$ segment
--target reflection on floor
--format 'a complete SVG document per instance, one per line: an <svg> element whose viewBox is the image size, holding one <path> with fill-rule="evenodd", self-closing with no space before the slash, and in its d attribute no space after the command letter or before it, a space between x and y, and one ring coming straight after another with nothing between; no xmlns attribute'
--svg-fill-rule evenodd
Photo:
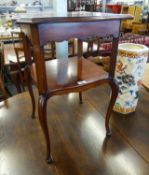
<svg viewBox="0 0 149 175"><path fill-rule="evenodd" d="M109 88L106 85L83 93L83 99L84 103L81 106L78 102L78 94L71 94L64 96L54 97L49 100L47 111L48 115L48 123L52 146L52 155L55 161L53 165L47 165L45 161L45 146L44 137L39 124L38 117L35 119L30 119L31 110L30 99L28 93L23 93L23 94L9 99L6 107L0 102L0 174L3 175L71 175L149 175L149 126L149 93L143 89L141 89L139 103L136 112L127 116L123 116L113 112L111 120L111 126L113 134L111 138L107 139L105 137L104 118L110 94Z"/></svg>

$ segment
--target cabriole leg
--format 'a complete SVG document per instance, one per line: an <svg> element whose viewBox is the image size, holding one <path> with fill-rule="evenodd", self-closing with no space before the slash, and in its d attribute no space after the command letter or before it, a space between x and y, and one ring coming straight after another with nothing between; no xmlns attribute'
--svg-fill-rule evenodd
<svg viewBox="0 0 149 175"><path fill-rule="evenodd" d="M112 110L116 100L118 93L118 87L114 80L109 80L109 84L111 88L112 92L111 97L108 108L105 121L106 133L107 136L111 136L111 134L112 134L109 126L109 122Z"/></svg>
<svg viewBox="0 0 149 175"><path fill-rule="evenodd" d="M38 110L39 118L39 119L44 135L46 140L47 152L47 163L49 163L49 164L53 162L52 159L51 154L50 141L48 128L47 121L47 113L46 109L47 105L47 100L46 95L42 94L39 96Z"/></svg>

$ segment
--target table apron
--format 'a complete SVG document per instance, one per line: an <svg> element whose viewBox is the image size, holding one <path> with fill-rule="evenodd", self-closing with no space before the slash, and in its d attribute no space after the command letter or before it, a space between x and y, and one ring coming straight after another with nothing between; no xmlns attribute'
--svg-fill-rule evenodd
<svg viewBox="0 0 149 175"><path fill-rule="evenodd" d="M120 25L120 20L112 20L108 21L108 20L106 21L87 22L78 22L60 23L50 23L38 24L38 30L39 34L40 46L42 46L46 44L47 42L52 41L56 41L58 42L70 39L71 38L78 38L84 40L90 37L94 37L98 36L103 37L111 35L118 38Z"/></svg>

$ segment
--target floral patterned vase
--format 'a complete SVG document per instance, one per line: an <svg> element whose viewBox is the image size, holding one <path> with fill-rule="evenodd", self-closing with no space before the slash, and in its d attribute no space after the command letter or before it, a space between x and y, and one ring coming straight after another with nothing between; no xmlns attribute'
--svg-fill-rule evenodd
<svg viewBox="0 0 149 175"><path fill-rule="evenodd" d="M143 76L145 64L146 64L148 56L148 51L149 51L148 47L147 47L143 45L131 43L125 43L119 45L118 52L116 68L115 75L115 79L119 87L119 93L115 104L113 110L120 113L125 114L131 113L135 111L137 105L138 99L138 95L139 87L141 84L141 80Z"/></svg>

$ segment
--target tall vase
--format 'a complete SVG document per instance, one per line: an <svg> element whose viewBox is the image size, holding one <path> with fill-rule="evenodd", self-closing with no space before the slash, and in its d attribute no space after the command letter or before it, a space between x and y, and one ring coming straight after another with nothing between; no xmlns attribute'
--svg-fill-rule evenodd
<svg viewBox="0 0 149 175"><path fill-rule="evenodd" d="M139 89L143 75L146 62L147 62L148 54L149 49L146 46L138 44L130 43L119 44L118 52L116 68L115 75L115 79L119 87L119 93L113 110L120 113L125 114L131 113L134 112L137 106L139 95Z"/></svg>

